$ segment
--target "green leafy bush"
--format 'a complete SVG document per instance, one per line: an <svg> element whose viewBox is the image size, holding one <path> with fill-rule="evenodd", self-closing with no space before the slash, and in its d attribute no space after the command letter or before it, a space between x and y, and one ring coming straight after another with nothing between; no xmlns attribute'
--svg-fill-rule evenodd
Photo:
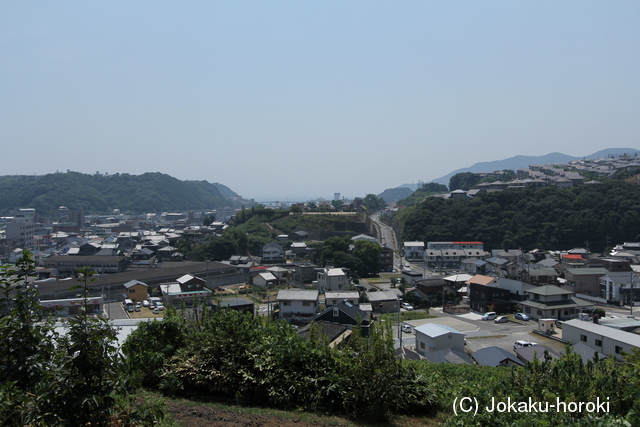
<svg viewBox="0 0 640 427"><path fill-rule="evenodd" d="M157 405L137 406L130 398L132 391L122 358L116 347L116 330L104 319L91 317L83 310L76 316L69 318L65 321L66 334L57 334L54 327L53 318L44 314L38 300L37 290L29 283L30 272L35 268L30 253L25 252L15 268L2 267L0 281L0 334L4 338L0 343L0 418L4 425L63 426L104 426L119 423L123 425L151 425L161 419L163 414L162 408ZM82 268L83 290L86 305L91 272Z"/></svg>

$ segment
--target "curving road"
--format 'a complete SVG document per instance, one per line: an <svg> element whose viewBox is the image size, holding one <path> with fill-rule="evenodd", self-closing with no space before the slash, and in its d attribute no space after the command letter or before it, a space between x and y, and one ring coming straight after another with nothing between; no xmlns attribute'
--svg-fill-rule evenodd
<svg viewBox="0 0 640 427"><path fill-rule="evenodd" d="M377 232L378 240L381 244L391 248L394 250L394 265L397 269L401 270L402 266L402 259L398 254L400 248L393 229L387 225L380 221L380 212L376 212L369 216L374 226L376 227Z"/></svg>

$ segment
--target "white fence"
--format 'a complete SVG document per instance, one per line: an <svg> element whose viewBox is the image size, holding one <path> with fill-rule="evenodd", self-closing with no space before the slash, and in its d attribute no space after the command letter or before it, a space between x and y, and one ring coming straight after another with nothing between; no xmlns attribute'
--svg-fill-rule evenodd
<svg viewBox="0 0 640 427"><path fill-rule="evenodd" d="M596 303L602 304L606 304L608 303L606 299L589 295L580 294L576 294L576 297L589 301Z"/></svg>

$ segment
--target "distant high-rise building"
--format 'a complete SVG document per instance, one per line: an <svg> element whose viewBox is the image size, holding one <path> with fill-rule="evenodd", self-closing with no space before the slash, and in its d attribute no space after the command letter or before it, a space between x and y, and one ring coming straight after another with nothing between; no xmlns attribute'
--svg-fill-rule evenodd
<svg viewBox="0 0 640 427"><path fill-rule="evenodd" d="M341 194L339 193L334 193L334 197L333 200L340 200Z"/></svg>
<svg viewBox="0 0 640 427"><path fill-rule="evenodd" d="M34 218L33 216L16 215L11 222L6 224L6 239L15 241L17 246L20 247L29 249L33 247L34 229L35 231ZM33 213L35 216L35 211Z"/></svg>

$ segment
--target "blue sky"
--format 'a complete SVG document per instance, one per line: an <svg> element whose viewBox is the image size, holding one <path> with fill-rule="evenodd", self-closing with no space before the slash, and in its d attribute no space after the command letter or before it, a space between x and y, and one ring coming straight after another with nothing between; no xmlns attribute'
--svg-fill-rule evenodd
<svg viewBox="0 0 640 427"><path fill-rule="evenodd" d="M0 174L41 174L59 171L126 173L162 172L180 178L223 183L244 197L260 200L294 200L332 196L336 191L347 197L362 196L406 183L433 180L458 168L519 155L543 155L554 151L580 157L610 147L638 148L640 97L640 2L634 1L289 1L90 1L23 2L0 0L0 137L3 153Z"/></svg>

